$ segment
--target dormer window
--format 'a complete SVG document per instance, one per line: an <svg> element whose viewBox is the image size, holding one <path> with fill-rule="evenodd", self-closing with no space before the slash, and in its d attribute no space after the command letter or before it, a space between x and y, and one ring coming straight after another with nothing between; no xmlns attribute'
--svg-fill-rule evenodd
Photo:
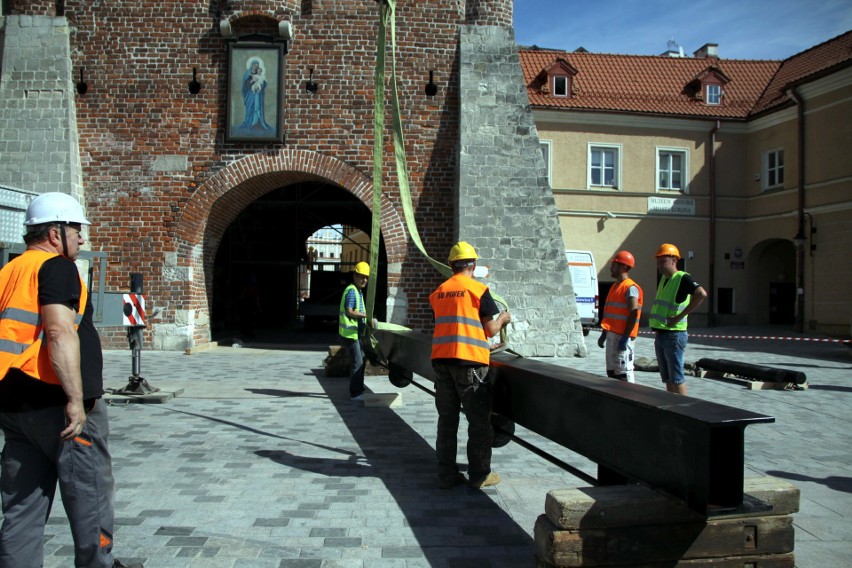
<svg viewBox="0 0 852 568"><path fill-rule="evenodd" d="M552 80L553 88L553 95L557 97L569 97L569 77L560 75L558 76L553 76Z"/></svg>
<svg viewBox="0 0 852 568"><path fill-rule="evenodd" d="M705 100L706 104L711 105L717 105L721 103L721 93L722 95L721 85L715 84L705 84Z"/></svg>
<svg viewBox="0 0 852 568"><path fill-rule="evenodd" d="M578 71L566 61L560 58L551 63L544 71L547 77L547 91L551 96L558 97L571 98L574 87L574 78ZM544 85L542 85L542 91L544 91Z"/></svg>
<svg viewBox="0 0 852 568"><path fill-rule="evenodd" d="M686 88L686 92L696 100L702 102L707 105L721 105L724 94L724 86L731 80L717 66L710 66L693 78Z"/></svg>

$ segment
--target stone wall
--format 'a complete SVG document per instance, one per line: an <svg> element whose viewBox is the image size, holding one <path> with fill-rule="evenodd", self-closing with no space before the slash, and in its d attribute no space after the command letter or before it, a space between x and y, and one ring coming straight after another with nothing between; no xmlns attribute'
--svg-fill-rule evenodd
<svg viewBox="0 0 852 568"><path fill-rule="evenodd" d="M70 30L65 18L22 15L5 16L3 57L0 85L0 183L38 193L58 191L70 194L82 201L82 173L79 159L69 36Z"/></svg>
<svg viewBox="0 0 852 568"><path fill-rule="evenodd" d="M524 84L512 30L498 26L462 26L460 37L460 79L461 113L458 198L455 208L459 238L471 242L490 269L493 289L507 300L513 312L512 347L523 355L546 356L586 356L586 351L573 294L554 199L547 180L545 166Z"/></svg>

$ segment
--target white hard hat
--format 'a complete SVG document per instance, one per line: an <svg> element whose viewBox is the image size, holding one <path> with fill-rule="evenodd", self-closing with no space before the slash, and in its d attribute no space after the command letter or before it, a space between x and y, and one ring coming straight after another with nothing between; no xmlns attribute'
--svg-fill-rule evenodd
<svg viewBox="0 0 852 568"><path fill-rule="evenodd" d="M74 198L67 194L58 192L50 192L39 195L32 200L27 209L25 225L29 226L55 222L74 223L89 225L90 221L86 219L81 205Z"/></svg>

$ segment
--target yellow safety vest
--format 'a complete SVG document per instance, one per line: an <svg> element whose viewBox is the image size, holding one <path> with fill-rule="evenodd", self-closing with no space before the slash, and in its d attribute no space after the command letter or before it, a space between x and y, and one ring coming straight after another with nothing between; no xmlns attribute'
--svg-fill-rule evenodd
<svg viewBox="0 0 852 568"><path fill-rule="evenodd" d="M356 297L356 311L365 312L363 295L360 290L354 284L350 284L344 291L340 301L339 314L339 327L338 331L340 336L347 339L358 339L359 335L359 320L356 318L350 318L346 312L345 301L349 291L354 290Z"/></svg>
<svg viewBox="0 0 852 568"><path fill-rule="evenodd" d="M686 273L682 271L677 271L668 281L664 276L659 283L649 319L650 328L656 329L674 331L683 331L687 330L687 318L685 317L674 326L670 326L666 325L667 318L675 316L683 311L689 305L690 295L681 303L676 303L676 297L682 278Z"/></svg>

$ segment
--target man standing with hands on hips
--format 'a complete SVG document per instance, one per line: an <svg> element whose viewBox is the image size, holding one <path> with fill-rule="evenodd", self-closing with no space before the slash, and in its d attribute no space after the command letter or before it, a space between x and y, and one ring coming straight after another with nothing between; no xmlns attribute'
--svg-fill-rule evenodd
<svg viewBox="0 0 852 568"><path fill-rule="evenodd" d="M26 212L26 251L5 265L0 272L0 423L5 437L0 484L4 520L0 536L0 568L35 568L43 565L44 530L58 483L74 541L74 566L90 568L120 568L126 565L113 558L114 484L108 441L109 426L102 379L103 361L100 340L92 320L93 306L75 263L84 240L80 230L89 223L76 199L64 193L44 193L33 199Z"/></svg>
<svg viewBox="0 0 852 568"><path fill-rule="evenodd" d="M667 391L683 395L687 394L684 371L684 353L688 342L687 325L687 316L699 306L707 296L707 292L686 272L678 270L677 263L681 257L678 248L671 244L663 243L656 252L657 269L662 276L658 285L649 320L650 326L655 332L655 350L661 377L666 386Z"/></svg>
<svg viewBox="0 0 852 568"><path fill-rule="evenodd" d="M634 341L637 336L643 301L643 290L629 276L629 270L635 266L634 256L629 251L619 251L610 263L611 275L616 281L610 289L606 298L601 326L603 331L598 341L599 348L606 346L606 368L607 376L634 384Z"/></svg>
<svg viewBox="0 0 852 568"><path fill-rule="evenodd" d="M467 481L469 486L476 488L497 485L501 477L491 469L493 430L490 420L494 393L488 375L490 360L490 345L487 338L495 336L512 320L508 311L500 312L487 286L473 279L478 254L469 243L462 241L452 247L448 259L453 275L428 297L435 317L431 358L435 375L435 402L438 414L436 449L438 464L438 486L445 490ZM457 462L457 435L462 409L468 421L467 459L469 480L460 473Z"/></svg>

